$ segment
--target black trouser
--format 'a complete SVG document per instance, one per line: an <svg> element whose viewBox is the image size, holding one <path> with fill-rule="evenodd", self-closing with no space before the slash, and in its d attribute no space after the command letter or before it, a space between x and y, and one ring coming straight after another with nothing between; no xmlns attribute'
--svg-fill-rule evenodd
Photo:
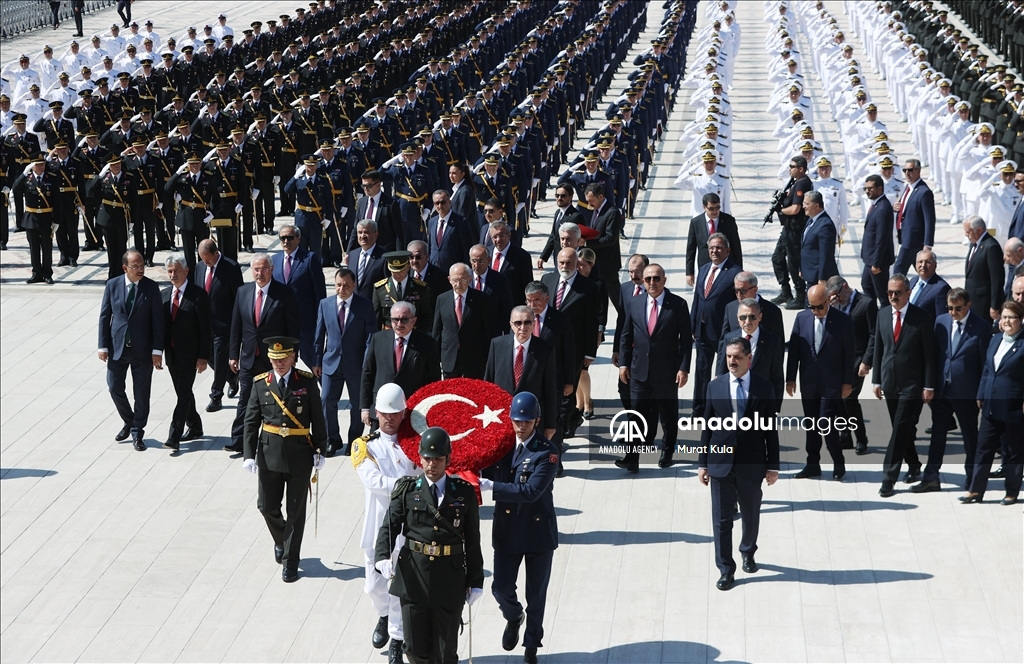
<svg viewBox="0 0 1024 664"><path fill-rule="evenodd" d="M24 210L24 195L14 195L15 209L15 214L16 230L23 230Z"/></svg>
<svg viewBox="0 0 1024 664"><path fill-rule="evenodd" d="M985 493L995 453L1002 446L1004 455L1002 463L1005 473L1004 486L1006 495L1010 497L1018 497L1021 489L1024 466L1024 430L1020 423L1006 422L987 416L982 416L972 478L968 492L981 494Z"/></svg>
<svg viewBox="0 0 1024 664"><path fill-rule="evenodd" d="M238 376L228 368L228 352L230 341L230 331L222 335L213 334L212 359L213 379L210 392L210 399L222 400L224 392L223 388L226 382L237 387Z"/></svg>
<svg viewBox="0 0 1024 664"><path fill-rule="evenodd" d="M221 251L225 256L237 261L238 257L238 251L239 233L237 216L234 211L234 206L228 209L224 209L213 212L215 219L233 219L232 224L224 226L215 226L217 237L217 243Z"/></svg>
<svg viewBox="0 0 1024 664"><path fill-rule="evenodd" d="M131 427L132 433L141 437L149 419L152 374L154 369L151 356L131 359L127 350L120 360L113 360L113 349L108 349L109 355L107 362L107 385L116 409L124 424ZM130 403L126 394L126 379L129 368L132 374L134 406Z"/></svg>
<svg viewBox="0 0 1024 664"><path fill-rule="evenodd" d="M864 377L857 376L854 381L851 394L842 400L840 408L847 420L847 429L839 434L841 440L855 437L858 444L867 444L867 438L862 406L859 401L859 397L864 381ZM850 421L855 421L857 427L854 431L850 425Z"/></svg>
<svg viewBox="0 0 1024 664"><path fill-rule="evenodd" d="M59 18L60 8L61 4L59 0L55 1L51 0L49 3L51 11L52 17L52 26L55 28L59 26Z"/></svg>
<svg viewBox="0 0 1024 664"><path fill-rule="evenodd" d="M722 574L735 574L736 564L732 555L732 531L737 502L740 507L742 532L739 550L741 554L752 555L756 552L762 494L761 481L753 481L753 478L737 478L735 466L726 477L710 477L710 484L712 500L712 515L716 565ZM748 468L742 472L750 472Z"/></svg>
<svg viewBox="0 0 1024 664"><path fill-rule="evenodd" d="M62 212L57 219L56 241L60 254L61 260L77 260L80 253L78 231L79 212L75 205L77 201L74 195L69 196L64 194Z"/></svg>
<svg viewBox="0 0 1024 664"><path fill-rule="evenodd" d="M524 552L505 552L494 550L494 564L491 590L506 621L517 621L523 613L523 607L517 596L516 583L520 567L525 559L526 569L526 585L525 589L526 609L526 625L522 643L523 647L542 647L543 625L547 593L554 551Z"/></svg>
<svg viewBox="0 0 1024 664"><path fill-rule="evenodd" d="M253 246L254 224L254 215L255 211L254 202L247 196L242 203L243 209L241 214L242 224L242 228L241 247L248 248Z"/></svg>
<svg viewBox="0 0 1024 664"><path fill-rule="evenodd" d="M321 259L324 267L336 263L340 263L343 257L345 246L344 219L341 224L337 224L333 221L330 222L323 235L321 250Z"/></svg>
<svg viewBox="0 0 1024 664"><path fill-rule="evenodd" d="M272 232L274 229L274 221L276 216L274 187L272 174L264 176L257 186L260 192L255 204L256 233L262 233ZM268 167L264 172L270 172Z"/></svg>
<svg viewBox="0 0 1024 664"><path fill-rule="evenodd" d="M804 294L806 286L800 274L800 249L802 230L792 230L787 226L783 226L777 243L771 258L775 276L784 292L789 289L789 280L792 279L793 285L797 294Z"/></svg>
<svg viewBox="0 0 1024 664"><path fill-rule="evenodd" d="M834 464L834 471L845 470L845 464L838 430L834 427L836 414L840 407L841 397L826 397L818 395L804 395L801 400L805 417L813 418L816 424L823 417L827 423L828 433L821 434L816 426L805 432L805 441L807 456L807 466L813 468L820 468L820 453L823 435L826 446Z"/></svg>
<svg viewBox="0 0 1024 664"><path fill-rule="evenodd" d="M123 256L127 250L128 238L128 229L126 223L122 220L112 220L112 225L101 227L103 232L103 239L106 249L108 264L108 278L114 278L123 274L122 263Z"/></svg>
<svg viewBox="0 0 1024 664"><path fill-rule="evenodd" d="M882 268L878 274L872 274L870 266L865 265L862 275L861 285L863 294L870 298L877 300L879 307L888 306L887 285L889 278L889 272L888 267Z"/></svg>
<svg viewBox="0 0 1024 664"><path fill-rule="evenodd" d="M645 445L654 446L659 421L660 419L663 435L661 448L663 452L674 452L678 431L678 422L679 401L676 397L675 385L656 385L650 380L642 381L630 379L630 399L636 411L642 415L647 425L647 435L644 441ZM625 459L630 463L637 463L639 459L638 453L630 452Z"/></svg>
<svg viewBox="0 0 1024 664"><path fill-rule="evenodd" d="M139 213L133 220L134 226L133 230L134 234L135 249L141 253L146 261L152 261L155 255L156 245L156 237L158 225L162 225L162 220L158 217L156 211ZM148 201L145 205L149 205Z"/></svg>
<svg viewBox="0 0 1024 664"><path fill-rule="evenodd" d="M123 22L123 27L128 28L131 21L131 0L118 0L117 8L117 12Z"/></svg>
<svg viewBox="0 0 1024 664"><path fill-rule="evenodd" d="M949 399L941 397L932 400L929 404L932 414L932 430L928 452L928 460L923 473L922 481L939 481L939 474L945 451L949 428L952 424L954 413L963 437L965 460L965 475L969 483L972 476L978 438L978 408L975 399ZM950 385L947 381L945 389L950 390Z"/></svg>
<svg viewBox="0 0 1024 664"><path fill-rule="evenodd" d="M261 361L258 356L250 369L240 368L238 375L238 398L236 414L232 424L231 435L232 444L240 448L243 444L244 424L245 415L253 384L253 377L271 370L269 359Z"/></svg>
<svg viewBox="0 0 1024 664"><path fill-rule="evenodd" d="M84 34L83 31L83 23L82 8L75 6L73 9L73 13L76 26L76 35L80 36Z"/></svg>
<svg viewBox="0 0 1024 664"><path fill-rule="evenodd" d="M461 622L462 606L455 609L422 606L402 599L401 604L405 655L412 664L457 664L458 633Z"/></svg>
<svg viewBox="0 0 1024 664"><path fill-rule="evenodd" d="M703 415L707 386L711 379L714 366L713 362L717 348L717 343L709 340L697 339L695 343L696 347L696 364L693 379L693 416L698 417Z"/></svg>
<svg viewBox="0 0 1024 664"><path fill-rule="evenodd" d="M95 199L87 199L85 202L85 214L83 222L85 230L85 250L98 250L102 248L104 244L103 235L103 229L96 225L96 218L99 208L99 201Z"/></svg>
<svg viewBox="0 0 1024 664"><path fill-rule="evenodd" d="M917 255L924 247L915 247L907 248L901 247L897 256L896 262L893 268L893 274L902 274L906 275L908 270L915 264Z"/></svg>
<svg viewBox="0 0 1024 664"><path fill-rule="evenodd" d="M895 394L885 399L892 425L892 431L883 463L883 484L893 485L898 477L904 459L910 468L920 468L920 463L914 443L916 428L923 405L922 397L905 397Z"/></svg>
<svg viewBox="0 0 1024 664"><path fill-rule="evenodd" d="M258 452L259 461L258 486L258 509L263 515L275 545L284 549L282 564L286 569L297 570L300 559L300 552L306 518L306 501L310 475L308 471L300 474L289 472L279 472L268 470L262 458L262 452ZM282 513L282 501L287 513L287 520Z"/></svg>
<svg viewBox="0 0 1024 664"><path fill-rule="evenodd" d="M176 403L172 415L168 436L168 442L179 442L185 426L198 430L202 430L202 421L197 411L193 389L197 370L195 358L178 357L172 350L166 350L165 354L167 359L167 367L176 396Z"/></svg>
<svg viewBox="0 0 1024 664"><path fill-rule="evenodd" d="M32 277L36 279L52 278L53 273L52 266L53 239L51 235L51 229L48 224L46 228L38 229L26 229L26 236L28 241L32 268Z"/></svg>
<svg viewBox="0 0 1024 664"><path fill-rule="evenodd" d="M358 373L346 376L344 371L340 370L332 375L325 372L322 376L322 404L324 412L329 443L334 450L343 449L345 445L349 444L362 434L364 425L360 417L359 401L360 377ZM348 387L350 420L346 438L342 439L340 429L338 405L344 386Z"/></svg>
<svg viewBox="0 0 1024 664"><path fill-rule="evenodd" d="M210 232L209 227L205 224L198 224L198 228L194 231L180 230L180 234L182 239L182 252L185 256L186 262L190 271L196 266L198 256L197 251L198 243L210 237ZM218 247L226 254L224 247Z"/></svg>
<svg viewBox="0 0 1024 664"><path fill-rule="evenodd" d="M10 232L9 225L9 211L8 194L0 194L0 246L6 247L9 241L9 236Z"/></svg>

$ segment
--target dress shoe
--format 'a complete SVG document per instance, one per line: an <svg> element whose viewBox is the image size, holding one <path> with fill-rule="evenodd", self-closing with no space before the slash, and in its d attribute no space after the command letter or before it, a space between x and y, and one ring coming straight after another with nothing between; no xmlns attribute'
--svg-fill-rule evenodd
<svg viewBox="0 0 1024 664"><path fill-rule="evenodd" d="M526 647L524 654L524 664L538 664L537 647Z"/></svg>
<svg viewBox="0 0 1024 664"><path fill-rule="evenodd" d="M561 461L558 462L556 473L556 478L560 478L564 477L565 473L564 467Z"/></svg>
<svg viewBox="0 0 1024 664"><path fill-rule="evenodd" d="M781 305L792 299L792 294L788 289L784 289L779 295L774 298L770 299L770 302L775 303L773 304Z"/></svg>
<svg viewBox="0 0 1024 664"><path fill-rule="evenodd" d="M43 281L48 285L53 285L54 281L52 277L45 277Z"/></svg>
<svg viewBox="0 0 1024 664"><path fill-rule="evenodd" d="M140 430L139 432L133 434L133 448L137 451L145 451L146 447L143 436L143 434Z"/></svg>
<svg viewBox="0 0 1024 664"><path fill-rule="evenodd" d="M205 407L206 412L216 412L222 410L222 402L220 398L216 399L211 399L207 406Z"/></svg>
<svg viewBox="0 0 1024 664"><path fill-rule="evenodd" d="M860 455L864 455L868 454L868 445L866 441L856 443L855 454Z"/></svg>
<svg viewBox="0 0 1024 664"><path fill-rule="evenodd" d="M619 459L614 462L615 466L620 468L626 470L631 473L638 473L638 464L631 464L623 459Z"/></svg>
<svg viewBox="0 0 1024 664"><path fill-rule="evenodd" d="M69 265L70 261L66 258L62 258L56 265L58 267L64 267Z"/></svg>
<svg viewBox="0 0 1024 664"><path fill-rule="evenodd" d="M910 489L911 492L916 493L937 492L941 491L941 486L939 481L933 481L924 481L917 484Z"/></svg>
<svg viewBox="0 0 1024 664"><path fill-rule="evenodd" d="M1005 496L1000 502L1001 505L1006 506L1015 505L1018 501L1018 497Z"/></svg>
<svg viewBox="0 0 1024 664"><path fill-rule="evenodd" d="M238 444L228 444L223 447L224 450L235 453L243 453L242 445Z"/></svg>
<svg viewBox="0 0 1024 664"><path fill-rule="evenodd" d="M228 398L236 398L238 394L239 388L237 382L235 383L229 383L228 388L227 394Z"/></svg>
<svg viewBox="0 0 1024 664"><path fill-rule="evenodd" d="M891 497L895 495L894 489L892 485L887 483L883 483L878 492L879 496L885 498Z"/></svg>
<svg viewBox="0 0 1024 664"><path fill-rule="evenodd" d="M151 258L150 260L146 260L145 263L146 267L149 268L155 267L155 263Z"/></svg>
<svg viewBox="0 0 1024 664"><path fill-rule="evenodd" d="M502 648L506 651L512 651L518 645L520 637L520 629L526 618L524 611L517 619L508 621L504 630L502 637Z"/></svg>
<svg viewBox="0 0 1024 664"><path fill-rule="evenodd" d="M380 617L372 634L372 647L375 649L380 649L387 645L389 639L388 630L388 617L385 616Z"/></svg>
<svg viewBox="0 0 1024 664"><path fill-rule="evenodd" d="M589 420L593 418L594 414L593 410L585 410L582 415L583 415L584 420Z"/></svg>
<svg viewBox="0 0 1024 664"><path fill-rule="evenodd" d="M673 464L673 455L672 451L663 451L658 462L659 468L670 468Z"/></svg>
<svg viewBox="0 0 1024 664"><path fill-rule="evenodd" d="M804 301L800 299L794 297L786 302L783 307L787 310L803 310L805 307Z"/></svg>
<svg viewBox="0 0 1024 664"><path fill-rule="evenodd" d="M30 284L41 283L45 280L41 277L36 277L34 276L26 280L26 284Z"/></svg>
<svg viewBox="0 0 1024 664"><path fill-rule="evenodd" d="M996 470L989 473L989 478L1005 478L1005 471L1003 465L1000 465Z"/></svg>
<svg viewBox="0 0 1024 664"><path fill-rule="evenodd" d="M959 497L958 500L963 504L982 503L983 494L968 494L968 495Z"/></svg>
<svg viewBox="0 0 1024 664"><path fill-rule="evenodd" d="M794 479L801 479L805 478L818 477L821 475L821 471L820 467L814 467L807 465L800 471L794 475Z"/></svg>
<svg viewBox="0 0 1024 664"><path fill-rule="evenodd" d="M125 440L130 436L131 432L131 425L125 424L119 431L114 438L116 442L121 442Z"/></svg>
<svg viewBox="0 0 1024 664"><path fill-rule="evenodd" d="M854 445L852 437L841 437L841 449L845 450L854 449Z"/></svg>
<svg viewBox="0 0 1024 664"><path fill-rule="evenodd" d="M403 640L396 639L392 639L389 649L388 658L389 664L402 664L403 660Z"/></svg>
<svg viewBox="0 0 1024 664"><path fill-rule="evenodd" d="M734 582L734 575L732 574L726 573L721 575L719 579L716 583L716 587L720 590L724 591L728 590L733 586Z"/></svg>
<svg viewBox="0 0 1024 664"><path fill-rule="evenodd" d="M749 573L755 573L759 570L752 554L742 554L742 568L744 572Z"/></svg>
<svg viewBox="0 0 1024 664"><path fill-rule="evenodd" d="M297 569L286 567L282 571L282 580L286 583L291 583L296 581L299 577Z"/></svg>
<svg viewBox="0 0 1024 664"><path fill-rule="evenodd" d="M179 442L172 439L170 439L163 443L163 446L172 450L179 450Z"/></svg>
<svg viewBox="0 0 1024 664"><path fill-rule="evenodd" d="M274 557L277 564L281 564L284 556L284 551L283 547L275 545L274 548Z"/></svg>
<svg viewBox="0 0 1024 664"><path fill-rule="evenodd" d="M924 431L925 435L931 435L933 431L933 428L931 427L927 427Z"/></svg>
<svg viewBox="0 0 1024 664"><path fill-rule="evenodd" d="M329 443L323 453L324 458L330 458L334 456L337 450L333 445Z"/></svg>
<svg viewBox="0 0 1024 664"><path fill-rule="evenodd" d="M75 268L79 267L76 259L71 259L70 262L70 267Z"/></svg>
<svg viewBox="0 0 1024 664"><path fill-rule="evenodd" d="M841 481L844 477L846 473L845 467L839 468L833 470L832 477L833 475L833 480L837 481Z"/></svg>
<svg viewBox="0 0 1024 664"><path fill-rule="evenodd" d="M916 466L918 467L909 468L903 479L903 483L909 484L914 483L920 480L922 472L921 466Z"/></svg>
<svg viewBox="0 0 1024 664"><path fill-rule="evenodd" d="M254 253L254 248L251 246L245 246L247 247L243 247L243 251L247 253Z"/></svg>
<svg viewBox="0 0 1024 664"><path fill-rule="evenodd" d="M186 430L181 438L182 441L190 441L195 439L200 438L204 435L203 429L200 427L191 427Z"/></svg>

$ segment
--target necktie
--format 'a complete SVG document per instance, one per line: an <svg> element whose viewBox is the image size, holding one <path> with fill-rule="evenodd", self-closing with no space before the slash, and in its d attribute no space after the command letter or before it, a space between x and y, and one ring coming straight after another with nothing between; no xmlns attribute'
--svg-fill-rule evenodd
<svg viewBox="0 0 1024 664"><path fill-rule="evenodd" d="M367 252L363 251L361 254L358 269L357 279L359 283L362 283L363 281L365 269L368 261L369 255Z"/></svg>
<svg viewBox="0 0 1024 664"><path fill-rule="evenodd" d="M711 291L713 286L718 267L713 265L708 279L706 283L704 293L704 297L707 298Z"/></svg>
<svg viewBox="0 0 1024 664"><path fill-rule="evenodd" d="M902 326L901 321L901 313L898 309L895 313L896 317L896 320L893 333L894 335L894 341L898 343L901 333Z"/></svg>
<svg viewBox="0 0 1024 664"><path fill-rule="evenodd" d="M346 302L343 300L339 309L338 316L339 326L342 333L343 333L345 328L346 312Z"/></svg>
<svg viewBox="0 0 1024 664"><path fill-rule="evenodd" d="M709 230L709 236L712 235L716 232L715 224L715 220L710 218L708 218Z"/></svg>
<svg viewBox="0 0 1024 664"><path fill-rule="evenodd" d="M463 318L463 303L462 305L463 295L457 295L456 300L455 311L458 325L461 326Z"/></svg>
<svg viewBox="0 0 1024 664"><path fill-rule="evenodd" d="M444 230L445 220L440 218L439 218L438 222L438 226L436 238L436 243L439 248L441 244L444 234Z"/></svg>
<svg viewBox="0 0 1024 664"><path fill-rule="evenodd" d="M481 278L478 274L475 280L474 288L479 291L483 290L482 289L482 282Z"/></svg>
<svg viewBox="0 0 1024 664"><path fill-rule="evenodd" d="M968 257L967 262L967 269L971 268L970 267L977 247L976 243L971 243Z"/></svg>
<svg viewBox="0 0 1024 664"><path fill-rule="evenodd" d="M537 314L533 332L533 336L539 337L541 333L541 326L542 322L541 318L542 318L540 314Z"/></svg>
<svg viewBox="0 0 1024 664"><path fill-rule="evenodd" d="M556 213L554 224L554 225L556 229L559 227L561 220L564 215L564 213L560 208Z"/></svg>
<svg viewBox="0 0 1024 664"><path fill-rule="evenodd" d="M174 321L178 312L180 304L180 289L175 288L174 295L171 308L171 315L172 321Z"/></svg>
<svg viewBox="0 0 1024 664"><path fill-rule="evenodd" d="M814 339L814 350L816 355L819 352L822 344L824 323L824 318L816 318L815 322Z"/></svg>
<svg viewBox="0 0 1024 664"><path fill-rule="evenodd" d="M595 209L592 219L591 227L596 229L599 212L599 210Z"/></svg>
<svg viewBox="0 0 1024 664"><path fill-rule="evenodd" d="M559 287L556 297L556 309L561 309L562 304L567 284L568 281L562 280Z"/></svg>
<svg viewBox="0 0 1024 664"><path fill-rule="evenodd" d="M261 288L257 288L256 301L254 311L254 320L257 327L260 325L262 313L263 303L263 291Z"/></svg>
<svg viewBox="0 0 1024 664"><path fill-rule="evenodd" d="M292 256L288 254L285 259L284 274L285 283L290 283L291 265Z"/></svg>
<svg viewBox="0 0 1024 664"><path fill-rule="evenodd" d="M514 374L514 385L517 389L523 373L524 357L524 345L519 345L517 349L513 370Z"/></svg>
<svg viewBox="0 0 1024 664"><path fill-rule="evenodd" d="M639 285L634 285L634 288L633 297L640 295L642 291L642 287Z"/></svg>
<svg viewBox="0 0 1024 664"><path fill-rule="evenodd" d="M905 205L911 191L911 187L906 187L902 196L900 200L900 208L899 212L897 216L897 222L896 224L897 230L901 230L902 225L902 221L905 211Z"/></svg>
<svg viewBox="0 0 1024 664"><path fill-rule="evenodd" d="M396 301L401 301L403 298L403 290L402 285L399 281L396 285Z"/></svg>
<svg viewBox="0 0 1024 664"><path fill-rule="evenodd" d="M209 294L211 291L212 287L213 269L211 268L207 268L204 290Z"/></svg>
<svg viewBox="0 0 1024 664"><path fill-rule="evenodd" d="M743 378L737 378L736 401L736 414L740 415L744 414L746 402L746 392L743 385Z"/></svg>
<svg viewBox="0 0 1024 664"><path fill-rule="evenodd" d="M962 321L957 321L956 328L953 333L952 340L952 351L955 352L958 348L961 340L962 330Z"/></svg>
<svg viewBox="0 0 1024 664"><path fill-rule="evenodd" d="M365 215L365 219L373 219L374 211L374 200L371 196L368 201L366 214Z"/></svg>
<svg viewBox="0 0 1024 664"><path fill-rule="evenodd" d="M497 272L500 271L500 264L502 256L498 250L495 250L494 257L492 265L492 269Z"/></svg>
<svg viewBox="0 0 1024 664"><path fill-rule="evenodd" d="M439 499L438 488L436 483L430 486L430 492L435 503L435 506L438 506L438 497Z"/></svg>
<svg viewBox="0 0 1024 664"><path fill-rule="evenodd" d="M125 306L126 312L130 316L134 303L136 294L136 284L132 281L129 286L128 294Z"/></svg>
<svg viewBox="0 0 1024 664"><path fill-rule="evenodd" d="M285 376L281 376L279 380L279 389L283 396L287 387L287 381Z"/></svg>
<svg viewBox="0 0 1024 664"><path fill-rule="evenodd" d="M647 324L647 329L649 336L652 336L657 323L658 314L657 309L658 305L656 299L652 299L650 311Z"/></svg>
<svg viewBox="0 0 1024 664"><path fill-rule="evenodd" d="M924 288L925 284L924 280L919 279L914 288L911 295L910 300L909 300L911 304L916 304L921 292Z"/></svg>
<svg viewBox="0 0 1024 664"><path fill-rule="evenodd" d="M399 337L397 343L395 350L395 368L396 374L400 369L403 357L403 351L405 340L403 337Z"/></svg>

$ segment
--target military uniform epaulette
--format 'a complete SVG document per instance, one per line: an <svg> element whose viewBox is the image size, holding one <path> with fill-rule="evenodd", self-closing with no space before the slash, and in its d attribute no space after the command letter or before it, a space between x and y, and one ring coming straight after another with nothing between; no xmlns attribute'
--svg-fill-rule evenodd
<svg viewBox="0 0 1024 664"><path fill-rule="evenodd" d="M425 282L414 277L411 277L411 281L416 284L419 285L423 286L427 286L426 282Z"/></svg>
<svg viewBox="0 0 1024 664"><path fill-rule="evenodd" d="M387 283L388 279L386 276L385 278L377 282L375 282L374 286L375 288L383 286Z"/></svg>
<svg viewBox="0 0 1024 664"><path fill-rule="evenodd" d="M300 376L311 379L315 377L313 373L303 370L296 368L295 370Z"/></svg>
<svg viewBox="0 0 1024 664"><path fill-rule="evenodd" d="M403 476L396 481L392 495L392 498L396 497L406 492L415 485L420 476Z"/></svg>
<svg viewBox="0 0 1024 664"><path fill-rule="evenodd" d="M372 440L380 436L380 431L378 430L373 432L359 437L353 441L351 448L351 460L354 468L358 468L365 460L370 459L376 466L376 460L370 452L367 445L368 441Z"/></svg>
<svg viewBox="0 0 1024 664"><path fill-rule="evenodd" d="M264 379L268 376L269 376L270 372L266 372L264 373L254 377L254 382L257 381Z"/></svg>
<svg viewBox="0 0 1024 664"><path fill-rule="evenodd" d="M467 481L458 476L452 475L448 475L448 481L454 489L456 487L460 488L470 490L472 489L472 485Z"/></svg>

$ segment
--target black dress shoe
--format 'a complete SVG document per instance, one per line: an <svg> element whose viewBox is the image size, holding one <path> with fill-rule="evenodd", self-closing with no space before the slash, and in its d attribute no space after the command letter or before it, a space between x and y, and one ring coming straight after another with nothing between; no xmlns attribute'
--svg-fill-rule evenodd
<svg viewBox="0 0 1024 664"><path fill-rule="evenodd" d="M841 440L841 449L845 450L854 449L854 445L852 437L842 437Z"/></svg>
<svg viewBox="0 0 1024 664"><path fill-rule="evenodd" d="M868 454L868 445L866 441L862 442L857 442L855 449L855 454L860 455L864 455Z"/></svg>
<svg viewBox="0 0 1024 664"><path fill-rule="evenodd" d="M116 442L121 442L125 440L130 436L131 432L131 425L124 425L115 436L114 438Z"/></svg>
<svg viewBox="0 0 1024 664"><path fill-rule="evenodd" d="M524 611L517 619L508 621L504 630L502 638L502 648L506 651L512 651L518 645L520 637L520 629L526 618Z"/></svg>
<svg viewBox="0 0 1024 664"><path fill-rule="evenodd" d="M538 664L537 647L526 647L524 654L524 664Z"/></svg>
<svg viewBox="0 0 1024 664"><path fill-rule="evenodd" d="M917 484L910 489L911 492L916 493L937 492L941 491L941 486L939 481L933 481L924 481Z"/></svg>
<svg viewBox="0 0 1024 664"><path fill-rule="evenodd" d="M78 264L76 259L71 259L70 262L70 267L74 268L78 267Z"/></svg>
<svg viewBox="0 0 1024 664"><path fill-rule="evenodd" d="M223 447L224 450L235 453L242 453L243 451L242 445L236 444L228 444Z"/></svg>
<svg viewBox="0 0 1024 664"><path fill-rule="evenodd" d="M41 277L32 277L26 280L26 284L30 284L41 283L45 280Z"/></svg>
<svg viewBox="0 0 1024 664"><path fill-rule="evenodd" d="M958 500L963 504L972 504L976 503L978 504L982 503L983 494L968 494L968 495L959 497Z"/></svg>
<svg viewBox="0 0 1024 664"><path fill-rule="evenodd" d="M222 403L221 399L211 399L207 406L205 407L206 412L216 412L222 410Z"/></svg>
<svg viewBox="0 0 1024 664"><path fill-rule="evenodd" d="M63 267L68 266L70 263L69 259L63 258L55 265L58 267Z"/></svg>
<svg viewBox="0 0 1024 664"><path fill-rule="evenodd" d="M805 466L803 469L794 475L794 479L801 479L805 478L818 477L821 475L821 471L820 467Z"/></svg>
<svg viewBox="0 0 1024 664"><path fill-rule="evenodd" d="M921 466L918 466L914 468L909 468L903 479L903 483L909 484L914 483L920 480L922 472Z"/></svg>
<svg viewBox="0 0 1024 664"><path fill-rule="evenodd" d="M663 451L658 462L659 468L670 468L673 464L673 453L670 451Z"/></svg>
<svg viewBox="0 0 1024 664"><path fill-rule="evenodd" d="M389 664L402 664L403 660L403 640L396 639L392 639L389 649L388 658Z"/></svg>
<svg viewBox="0 0 1024 664"><path fill-rule="evenodd" d="M786 310L803 310L805 307L804 302L795 298L792 298L786 302L783 306Z"/></svg>
<svg viewBox="0 0 1024 664"><path fill-rule="evenodd" d="M186 430L181 438L182 441L190 441L202 437L204 434L203 430L200 426L199 428L190 428Z"/></svg>
<svg viewBox="0 0 1024 664"><path fill-rule="evenodd" d="M179 442L175 440L169 439L163 443L163 447L165 447L174 450L179 450Z"/></svg>
<svg viewBox="0 0 1024 664"><path fill-rule="evenodd" d="M388 627L388 617L385 616L380 617L372 634L372 647L375 649L380 649L387 645L389 638L387 627Z"/></svg>
<svg viewBox="0 0 1024 664"><path fill-rule="evenodd" d="M1014 497L1006 496L1000 502L1001 505L1006 506L1014 505L1018 502L1018 498Z"/></svg>
<svg viewBox="0 0 1024 664"><path fill-rule="evenodd" d="M844 477L846 473L846 468L840 468L834 470L832 474L833 480L837 481L841 481Z"/></svg>
<svg viewBox="0 0 1024 664"><path fill-rule="evenodd" d="M286 567L282 571L282 580L287 583L291 583L296 581L299 577L297 569Z"/></svg>
<svg viewBox="0 0 1024 664"><path fill-rule="evenodd" d="M726 573L727 574L722 574L718 581L716 583L716 587L720 590L724 591L728 590L733 586L734 582L734 575Z"/></svg>
<svg viewBox="0 0 1024 664"><path fill-rule="evenodd" d="M284 551L283 547L275 545L274 548L274 557L277 564L281 564L284 556Z"/></svg>
<svg viewBox="0 0 1024 664"><path fill-rule="evenodd" d="M137 451L146 451L146 446L144 441L142 432L141 431L133 435L133 448Z"/></svg>
<svg viewBox="0 0 1024 664"><path fill-rule="evenodd" d="M47 277L42 281L48 285L53 285L54 281L52 277Z"/></svg>
<svg viewBox="0 0 1024 664"><path fill-rule="evenodd" d="M614 462L615 466L626 470L631 473L638 473L638 464L631 464L623 459L619 459Z"/></svg>
<svg viewBox="0 0 1024 664"><path fill-rule="evenodd" d="M879 496L885 498L892 497L895 493L893 486L887 483L883 483L878 492Z"/></svg>
<svg viewBox="0 0 1024 664"><path fill-rule="evenodd" d="M989 478L1005 478L1005 471L1003 465L1001 465L994 471L989 471Z"/></svg>
<svg viewBox="0 0 1024 664"><path fill-rule="evenodd" d="M925 434L927 435L931 435L933 431L933 428L931 427L927 427L924 431Z"/></svg>
<svg viewBox="0 0 1024 664"><path fill-rule="evenodd" d="M329 443L323 453L324 458L330 458L334 456L336 452L336 449L333 445Z"/></svg>
<svg viewBox="0 0 1024 664"><path fill-rule="evenodd" d="M229 383L227 394L228 398L235 398L238 394L239 388L237 383Z"/></svg>
<svg viewBox="0 0 1024 664"><path fill-rule="evenodd" d="M155 267L155 263L151 258L150 260L146 260L145 264L147 268L150 268Z"/></svg>
<svg viewBox="0 0 1024 664"><path fill-rule="evenodd" d="M744 572L749 573L756 573L758 569L756 562L754 559L753 555L743 554L742 557L742 568Z"/></svg>

